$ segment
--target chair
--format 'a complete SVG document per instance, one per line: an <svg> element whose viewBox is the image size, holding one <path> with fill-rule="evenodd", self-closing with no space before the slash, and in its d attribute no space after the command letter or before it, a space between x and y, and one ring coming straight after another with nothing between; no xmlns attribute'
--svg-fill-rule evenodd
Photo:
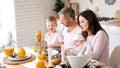
<svg viewBox="0 0 120 68"><path fill-rule="evenodd" d="M110 57L110 65L114 68L118 68L118 67L120 64L120 45L117 45L112 52L112 53Z"/></svg>

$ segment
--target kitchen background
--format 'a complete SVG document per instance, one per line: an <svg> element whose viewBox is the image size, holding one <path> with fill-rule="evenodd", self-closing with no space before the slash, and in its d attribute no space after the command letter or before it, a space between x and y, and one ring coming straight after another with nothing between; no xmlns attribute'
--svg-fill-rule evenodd
<svg viewBox="0 0 120 68"><path fill-rule="evenodd" d="M43 39L44 37L44 33L46 33L46 25L45 27L46 18L50 15L52 15L58 17L56 12L54 11L53 10L56 0L0 0L0 28L11 32L13 36L13 38L17 43L18 47L33 45L34 45L35 41L35 35L38 30L42 30L43 34ZM78 12L80 12L84 10L89 9L93 10L97 15L99 17L111 17L115 18L115 16L116 10L120 10L120 0L116 0L116 1L113 5L109 5L105 3L105 0L64 0L62 1L65 2L66 7L67 5L68 7L69 3L68 1L70 1L70 3L77 3L79 6ZM115 46L120 44L119 40L120 36L119 37L120 33L118 30L120 29L120 27L116 26L101 25L107 30L107 31L110 37L110 51L112 51Z"/></svg>

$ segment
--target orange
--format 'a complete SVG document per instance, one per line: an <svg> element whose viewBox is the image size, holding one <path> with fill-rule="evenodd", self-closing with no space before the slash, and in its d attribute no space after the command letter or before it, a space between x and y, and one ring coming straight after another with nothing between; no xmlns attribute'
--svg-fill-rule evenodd
<svg viewBox="0 0 120 68"><path fill-rule="evenodd" d="M41 42L42 36L42 31L39 30L36 34L36 38L37 42Z"/></svg>
<svg viewBox="0 0 120 68"><path fill-rule="evenodd" d="M5 46L4 51L7 56L11 55L14 51L14 48L12 47L6 47Z"/></svg>
<svg viewBox="0 0 120 68"><path fill-rule="evenodd" d="M25 49L23 48L19 48L17 54L19 57L25 57L26 53Z"/></svg>
<svg viewBox="0 0 120 68"><path fill-rule="evenodd" d="M43 60L39 60L36 64L36 68L44 68L44 61Z"/></svg>
<svg viewBox="0 0 120 68"><path fill-rule="evenodd" d="M45 58L44 54L39 54L38 57L39 60L43 60Z"/></svg>

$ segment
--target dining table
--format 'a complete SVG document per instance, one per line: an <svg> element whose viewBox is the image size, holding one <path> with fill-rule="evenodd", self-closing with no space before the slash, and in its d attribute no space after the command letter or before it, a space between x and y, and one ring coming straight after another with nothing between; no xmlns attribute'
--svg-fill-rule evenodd
<svg viewBox="0 0 120 68"><path fill-rule="evenodd" d="M29 62L26 62L26 63L21 63L21 64L13 64L13 65L12 64L7 64L3 62L5 60L3 60L7 56L4 54L4 52L2 52L0 53L0 66L3 66L3 67L0 67L0 68L36 68L36 64L39 59L38 58L36 58L37 54L36 52L34 52L34 50L31 47L23 47L25 49L26 53L28 53L31 54L35 56L35 59ZM5 66L5 67L4 67Z"/></svg>
<svg viewBox="0 0 120 68"><path fill-rule="evenodd" d="M36 68L36 63L37 63L39 59L37 58L37 54L31 46L25 46L27 47L22 47L25 49L26 53L31 54L35 56L35 59L29 62L27 62L19 64L7 64L3 62L5 60L3 60L6 56L3 51L2 53L1 51L0 56L0 66L6 66L4 67L0 67L1 68ZM110 66L103 66L105 67L101 67L104 68L114 68Z"/></svg>

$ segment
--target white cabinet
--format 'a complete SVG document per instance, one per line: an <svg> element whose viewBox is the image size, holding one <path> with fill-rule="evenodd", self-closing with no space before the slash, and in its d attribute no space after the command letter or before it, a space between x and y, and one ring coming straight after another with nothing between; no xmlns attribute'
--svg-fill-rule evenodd
<svg viewBox="0 0 120 68"><path fill-rule="evenodd" d="M111 53L115 47L115 46L120 45L120 27L116 26L114 26L102 25L102 26L107 32L109 36L110 43L109 48L110 46L109 51L110 49L110 56L111 54Z"/></svg>
<svg viewBox="0 0 120 68"><path fill-rule="evenodd" d="M120 27L116 26L109 26L110 35L111 34L120 35Z"/></svg>

